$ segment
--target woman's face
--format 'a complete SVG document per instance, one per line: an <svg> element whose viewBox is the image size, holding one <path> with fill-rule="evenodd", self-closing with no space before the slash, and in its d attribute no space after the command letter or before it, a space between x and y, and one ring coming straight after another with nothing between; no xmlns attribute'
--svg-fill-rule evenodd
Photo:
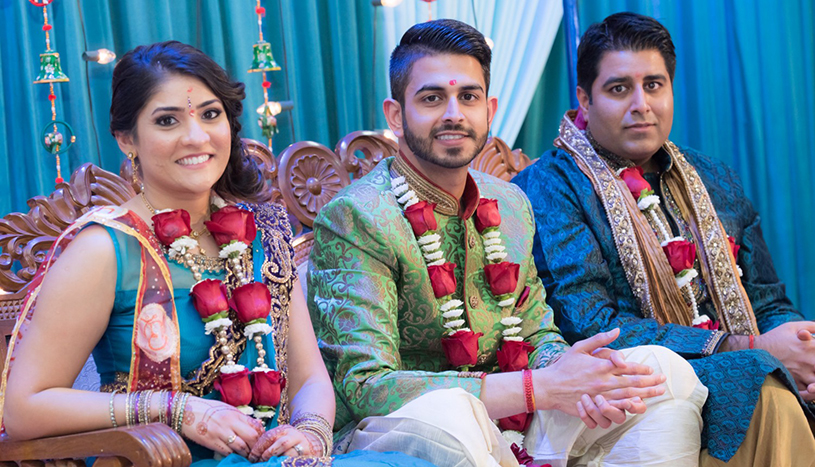
<svg viewBox="0 0 815 467"><path fill-rule="evenodd" d="M117 136L120 147L125 153L132 152L137 155L141 168L145 192L184 198L209 192L225 170L229 159L231 147L231 129L222 103L202 81L190 76L170 74L164 79L138 116L135 134Z"/></svg>

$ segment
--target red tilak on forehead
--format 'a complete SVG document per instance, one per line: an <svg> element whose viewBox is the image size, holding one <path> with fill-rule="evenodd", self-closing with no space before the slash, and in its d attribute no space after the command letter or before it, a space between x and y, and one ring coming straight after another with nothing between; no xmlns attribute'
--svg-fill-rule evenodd
<svg viewBox="0 0 815 467"><path fill-rule="evenodd" d="M453 79L454 80L450 80L449 83L452 87L453 86L457 83L457 80Z"/></svg>
<svg viewBox="0 0 815 467"><path fill-rule="evenodd" d="M189 115L192 116L194 115L194 111L192 108L191 99L189 95L188 94L187 99L188 103ZM186 91L189 93L191 93L193 91L193 87L191 87Z"/></svg>

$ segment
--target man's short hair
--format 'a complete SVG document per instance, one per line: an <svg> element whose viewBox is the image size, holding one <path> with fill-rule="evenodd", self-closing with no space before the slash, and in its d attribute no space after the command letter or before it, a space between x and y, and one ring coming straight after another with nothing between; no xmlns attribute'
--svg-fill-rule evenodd
<svg viewBox="0 0 815 467"><path fill-rule="evenodd" d="M403 35L399 45L395 48L391 55L389 68L391 91L391 97L404 107L405 101L405 94L413 64L418 60L426 56L432 56L442 54L454 54L465 55L475 58L481 66L486 87L485 92L489 91L491 51L482 34L474 28L462 22L451 19L439 19L417 24L412 27Z"/></svg>
<svg viewBox="0 0 815 467"><path fill-rule="evenodd" d="M599 64L606 52L611 51L632 51L636 52L655 49L659 51L662 56L671 81L673 81L676 65L676 57L674 45L669 32L662 24L650 17L628 12L612 14L601 22L592 24L586 31L582 37L577 51L577 84L591 97L591 88L599 73Z"/></svg>

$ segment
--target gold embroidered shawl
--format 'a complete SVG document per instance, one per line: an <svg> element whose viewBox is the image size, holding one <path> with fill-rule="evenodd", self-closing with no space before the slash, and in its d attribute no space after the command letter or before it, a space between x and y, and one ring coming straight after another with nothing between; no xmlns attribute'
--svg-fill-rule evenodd
<svg viewBox="0 0 815 467"><path fill-rule="evenodd" d="M568 112L561 121L559 137L555 141L556 146L570 153L583 173L588 177L603 205L613 233L618 253L633 293L645 315L663 324L669 323L691 325L692 313L676 284L673 272L653 231L625 184L614 172L605 160L597 154L583 133L573 124L573 115ZM717 310L723 330L737 334L759 334L750 302L740 280L735 259L731 253L728 239L705 187L696 171L673 143L667 140L663 147L674 161L674 168L664 174L666 182L683 216L687 220L696 240L698 257L704 281L709 285L712 302Z"/></svg>

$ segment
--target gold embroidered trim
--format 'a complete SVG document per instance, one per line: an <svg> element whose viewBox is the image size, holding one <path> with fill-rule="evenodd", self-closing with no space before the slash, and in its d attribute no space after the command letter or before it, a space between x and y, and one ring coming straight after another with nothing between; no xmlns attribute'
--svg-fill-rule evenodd
<svg viewBox="0 0 815 467"><path fill-rule="evenodd" d="M594 180L593 185L600 188L597 193L606 209L606 214L611 227L616 247L627 279L638 305L647 317L656 319L643 259L635 238L633 223L622 198L623 193L617 187L613 172L603 158L599 157L590 143L583 134L573 123L567 113L561 121L559 137L555 140L555 144L569 152L587 168Z"/></svg>
<svg viewBox="0 0 815 467"><path fill-rule="evenodd" d="M703 346L702 355L705 356L709 356L713 354L720 343L727 335L727 333L720 331L714 331L710 336Z"/></svg>
<svg viewBox="0 0 815 467"><path fill-rule="evenodd" d="M277 369L288 380L287 354L289 330L289 310L291 293L297 277L294 259L295 254L291 243L292 231L285 208L277 204L268 203L248 206L255 212L255 220L259 227L262 243L268 251L261 269L265 284L269 287L272 299L270 315L271 334L275 352L275 361ZM279 409L278 424L288 424L290 414L288 384L282 389Z"/></svg>
<svg viewBox="0 0 815 467"><path fill-rule="evenodd" d="M693 167L687 161L676 146L668 140L664 146L674 161L690 192L690 199L700 233L698 241L702 243L707 264L712 276L708 281L711 296L727 331L737 334L758 334L754 315L748 298L735 271L734 264L728 240L704 185Z"/></svg>
<svg viewBox="0 0 815 467"><path fill-rule="evenodd" d="M411 168L408 164L403 161L401 156L396 156L391 166L392 176L404 176L411 189L414 190L418 198L437 205L435 211L446 216L456 216L459 212L459 201L452 196L440 190Z"/></svg>

